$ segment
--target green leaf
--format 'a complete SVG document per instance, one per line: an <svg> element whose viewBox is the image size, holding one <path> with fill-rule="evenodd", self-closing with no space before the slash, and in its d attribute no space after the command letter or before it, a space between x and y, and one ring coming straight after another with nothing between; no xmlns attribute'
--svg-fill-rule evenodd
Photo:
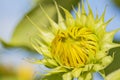
<svg viewBox="0 0 120 80"><path fill-rule="evenodd" d="M37 31L34 25L24 16L24 17L21 22L17 25L16 29L15 29L10 42L8 43L5 42L1 40L4 45L5 43L5 46L11 47L15 46L13 47L25 47L29 49L33 50L33 46L32 48L30 41L30 38L36 34L37 32ZM37 4L38 5L34 7L36 8L34 8L26 15L29 16L32 21L38 26L41 27L48 26L49 24L48 20L43 12L40 7L41 4L42 6L46 12L50 17L56 21L57 21L57 13L54 2L53 0L34 0ZM78 5L76 4L80 1L78 0L72 0L66 1L68 0L64 1L66 0L56 0L57 4L63 6L65 8L70 11L72 9L72 5Z"/></svg>
<svg viewBox="0 0 120 80"><path fill-rule="evenodd" d="M119 69L115 71L110 74L105 78L108 80L120 80L120 69Z"/></svg>
<svg viewBox="0 0 120 80"><path fill-rule="evenodd" d="M107 75L114 71L118 69L120 69L120 47L116 47L118 48L114 48L110 50L110 55L113 55L114 52L114 60L113 61L105 70L106 75Z"/></svg>

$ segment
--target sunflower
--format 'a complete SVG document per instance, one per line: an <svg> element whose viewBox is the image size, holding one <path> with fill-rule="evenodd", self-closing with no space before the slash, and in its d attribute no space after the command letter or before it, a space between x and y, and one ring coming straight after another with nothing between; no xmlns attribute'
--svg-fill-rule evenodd
<svg viewBox="0 0 120 80"><path fill-rule="evenodd" d="M48 27L44 27L44 29L39 27L38 30L39 30L39 34L34 38L32 38L32 45L40 54L44 56L43 59L36 61L38 62L45 65L47 67L51 69L46 75L46 76L54 74L62 73L63 80L72 80L75 78L77 78L79 80L91 80L92 78L92 74L95 72L99 72L104 78L104 68L105 68L112 62L113 58L113 56L108 55L108 53L109 49L120 46L120 44L114 43L113 44L113 40L115 33L119 31L120 29L115 30L110 32L106 32L106 28L113 18L112 18L105 22L104 19L106 8L105 9L103 13L99 18L97 13L95 19L92 10L88 2L87 3L89 12L87 14L86 11L84 8L84 4L83 2L81 8L79 3L77 12L74 8L74 10L76 14L76 18L73 18L73 17L69 11L62 7L59 7L64 11L65 15L65 18L63 18L59 10L59 8L57 4L55 3L58 14L58 23L57 23L50 18L44 10L42 7L42 9L45 14L47 17L50 23L50 26ZM27 18L36 26L30 19L29 17Z"/></svg>

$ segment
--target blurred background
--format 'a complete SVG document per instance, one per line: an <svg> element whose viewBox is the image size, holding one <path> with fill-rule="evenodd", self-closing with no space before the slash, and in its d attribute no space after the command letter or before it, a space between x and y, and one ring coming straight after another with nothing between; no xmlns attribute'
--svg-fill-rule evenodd
<svg viewBox="0 0 120 80"><path fill-rule="evenodd" d="M55 21L56 19L56 13L55 9L53 5L54 5L52 0L47 1L41 0L0 0L0 80L34 80L34 79L38 80L37 77L46 70L48 69L43 66L44 65L34 64L27 61L29 59L38 59L42 58L42 56L36 52L34 51L29 42L29 41L28 37L32 36L37 31L32 28L34 27L25 17L26 13L34 22L36 22L40 27L42 22L47 25L48 23L44 17L44 16L39 7L37 6L40 4L44 7L46 11L50 12L50 17L52 17ZM112 22L108 25L107 30L108 31L114 30L118 28L120 28L120 1L118 0L113 0L115 1L109 0L89 0L89 2L92 8L94 14L95 13L97 9L99 15L101 15L106 5L107 7L106 15L105 17L105 21L106 21L112 17L115 16L115 17ZM69 10L73 15L74 17L74 13L72 10L71 5L77 5L77 3L81 1L78 0L74 1L71 0L67 1L58 0L57 2L58 4L63 6ZM115 36L114 41L116 42L120 42L120 32L118 32ZM101 76L100 75L96 73L94 76L94 80L102 80ZM120 67L120 63L117 62L118 66L114 68L113 69L114 70L118 69ZM108 70L113 68L111 67L107 69L106 68L107 72L111 72L113 71ZM85 1L84 0L86 6L86 0ZM118 53L120 53L118 48ZM88 8L86 7L85 7L86 9ZM97 78L99 77L100 79Z"/></svg>

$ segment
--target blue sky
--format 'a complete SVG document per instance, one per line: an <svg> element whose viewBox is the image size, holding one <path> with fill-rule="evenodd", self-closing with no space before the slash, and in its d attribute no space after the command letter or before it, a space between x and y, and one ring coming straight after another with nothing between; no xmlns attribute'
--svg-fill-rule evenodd
<svg viewBox="0 0 120 80"><path fill-rule="evenodd" d="M26 12L28 12L33 4L32 5L32 0L0 0L0 38L1 36L4 40L9 41L10 38L12 34L15 27Z"/></svg>

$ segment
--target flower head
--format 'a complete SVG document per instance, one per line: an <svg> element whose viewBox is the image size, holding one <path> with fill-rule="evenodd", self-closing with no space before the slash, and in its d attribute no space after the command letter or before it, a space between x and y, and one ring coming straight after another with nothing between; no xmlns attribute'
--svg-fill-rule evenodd
<svg viewBox="0 0 120 80"><path fill-rule="evenodd" d="M48 67L54 69L48 73L48 75L58 73L63 73L63 79L66 80L72 80L72 78L77 78L81 80L85 79L86 80L90 80L92 77L92 73L97 71L99 72L102 70L112 62L113 58L110 56L108 54L109 49L120 46L120 45L112 42L115 34L119 29L110 32L106 32L106 27L112 19L112 18L106 22L104 22L104 17L106 9L104 11L101 17L99 19L97 14L95 19L90 6L88 2L88 7L89 13L87 14L84 8L84 4L82 4L82 10L80 10L80 4L78 7L78 11L75 10L76 16L76 18L73 18L73 17L69 11L62 7L61 8L64 12L66 17L65 20L62 16L58 8L57 3L56 6L58 14L58 24L55 22L45 13L48 18L49 21L51 26L49 27L45 27L45 29L41 28L39 28L39 33L36 38L32 39L32 44L35 49L41 54L45 57L41 60L38 61L42 64L43 64Z"/></svg>

